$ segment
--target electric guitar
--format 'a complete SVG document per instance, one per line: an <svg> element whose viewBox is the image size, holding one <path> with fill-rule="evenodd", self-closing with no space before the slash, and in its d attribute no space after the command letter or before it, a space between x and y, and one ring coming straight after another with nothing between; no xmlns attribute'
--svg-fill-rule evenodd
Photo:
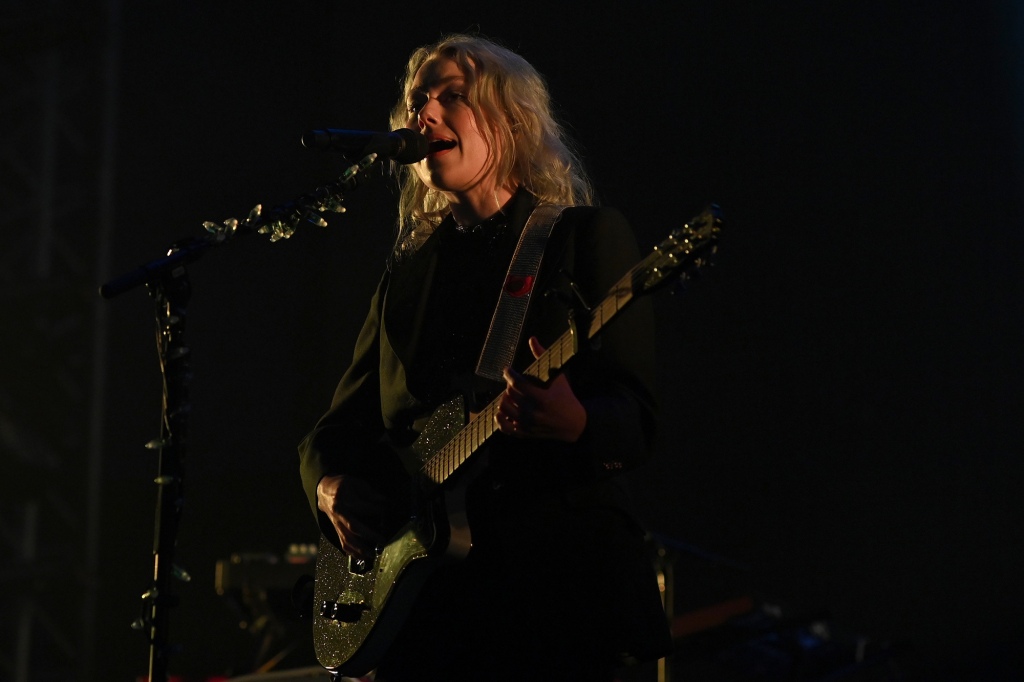
<svg viewBox="0 0 1024 682"><path fill-rule="evenodd" d="M351 676L363 675L375 667L398 633L423 583L441 564L467 556L472 543L465 513L464 492L469 466L465 466L497 430L495 421L500 395L467 423L464 402L461 396L438 407L403 459L417 463L412 489L417 492L409 519L370 560L357 560L344 554L332 541L322 536L316 564L313 633L316 656L321 665L334 673ZM569 329L522 373L546 382L577 352L580 330L589 341L636 298L681 278L689 278L715 255L722 220L719 208L713 205L675 231L614 285L601 303L591 310L586 330Z"/></svg>

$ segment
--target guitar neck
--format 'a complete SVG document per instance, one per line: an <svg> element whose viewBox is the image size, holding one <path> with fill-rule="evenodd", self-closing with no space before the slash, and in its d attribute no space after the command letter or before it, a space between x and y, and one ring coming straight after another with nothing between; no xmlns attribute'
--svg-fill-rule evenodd
<svg viewBox="0 0 1024 682"><path fill-rule="evenodd" d="M480 412L444 446L422 466L421 475L435 484L442 484L462 466L496 431L496 417L501 396L497 397ZM602 302L590 312L586 334L587 340L593 339L607 324L633 300L635 274L648 267L649 257L633 268L615 284ZM578 351L577 329L572 328L563 334L538 358L522 374L536 378L543 382L550 380L552 373L564 366Z"/></svg>

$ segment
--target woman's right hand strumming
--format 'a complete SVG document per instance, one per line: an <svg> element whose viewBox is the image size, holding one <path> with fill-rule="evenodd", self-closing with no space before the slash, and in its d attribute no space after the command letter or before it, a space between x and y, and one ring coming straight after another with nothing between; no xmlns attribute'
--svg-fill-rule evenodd
<svg viewBox="0 0 1024 682"><path fill-rule="evenodd" d="M337 533L342 551L358 559L366 559L373 556L375 548L383 544L386 538L366 522L384 519L387 507L387 498L376 490L364 479L346 475L327 475L320 479L317 488L317 506L327 517Z"/></svg>

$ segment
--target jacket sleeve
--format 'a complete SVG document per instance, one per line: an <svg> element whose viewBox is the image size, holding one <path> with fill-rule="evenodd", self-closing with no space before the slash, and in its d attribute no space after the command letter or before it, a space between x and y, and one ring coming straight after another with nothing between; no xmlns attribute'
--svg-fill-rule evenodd
<svg viewBox="0 0 1024 682"><path fill-rule="evenodd" d="M579 316L580 353L576 363L568 365L569 380L587 412L587 425L577 445L599 477L635 467L648 459L652 453L656 421L654 316L650 298L638 298L601 328L600 335L587 342L586 315ZM616 283L620 281L640 259L634 235L624 216L616 210L604 208L591 211L589 220L577 225L567 249L566 264L577 287L588 306L597 307Z"/></svg>
<svg viewBox="0 0 1024 682"><path fill-rule="evenodd" d="M388 278L384 275L372 300L369 312L357 339L352 362L335 391L331 407L299 445L301 480L314 515L318 517L316 490L320 480L324 475L359 471L376 448L384 430L381 412L379 369L380 355L380 330L381 308Z"/></svg>

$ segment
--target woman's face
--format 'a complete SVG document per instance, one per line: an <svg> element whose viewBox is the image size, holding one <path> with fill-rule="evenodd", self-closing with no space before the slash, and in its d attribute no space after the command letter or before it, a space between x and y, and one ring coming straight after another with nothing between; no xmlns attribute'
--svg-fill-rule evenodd
<svg viewBox="0 0 1024 682"><path fill-rule="evenodd" d="M467 100L468 88L463 71L452 59L438 58L424 64L417 72L408 96L409 118L406 126L423 133L431 144L429 154L414 166L416 173L425 184L458 200L475 195L483 197L494 192L494 174L496 155L481 132L481 124Z"/></svg>

